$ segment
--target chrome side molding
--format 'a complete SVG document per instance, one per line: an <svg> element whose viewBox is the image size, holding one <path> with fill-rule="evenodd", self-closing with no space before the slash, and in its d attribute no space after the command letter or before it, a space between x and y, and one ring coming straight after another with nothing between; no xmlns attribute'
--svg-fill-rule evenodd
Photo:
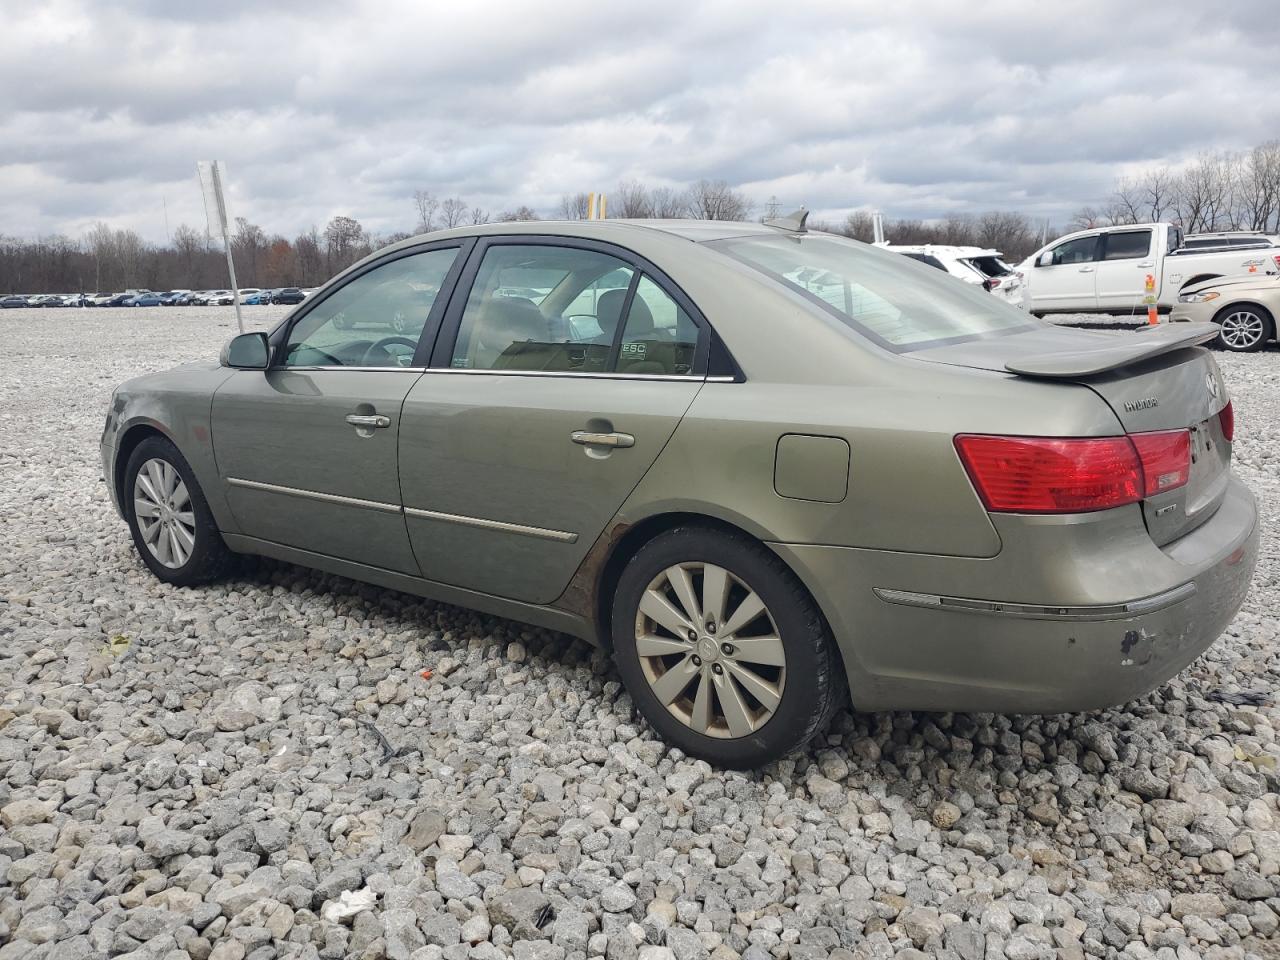
<svg viewBox="0 0 1280 960"><path fill-rule="evenodd" d="M1118 604L1067 606L1054 606L952 597L884 588L873 588L875 594L882 600L890 603L962 612L1046 620L1102 620L1119 619L1153 612L1186 600L1196 593L1195 582L1190 582L1152 596Z"/></svg>

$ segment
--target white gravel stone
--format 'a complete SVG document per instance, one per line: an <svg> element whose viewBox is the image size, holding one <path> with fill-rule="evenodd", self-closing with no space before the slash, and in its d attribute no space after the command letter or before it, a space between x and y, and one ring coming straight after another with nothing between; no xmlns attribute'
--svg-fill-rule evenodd
<svg viewBox="0 0 1280 960"><path fill-rule="evenodd" d="M1280 350L1218 357L1237 410L1236 470L1257 493L1263 517L1261 558L1252 591L1220 642L1171 682L1131 705L1072 717L840 713L807 752L750 775L720 771L670 750L637 720L607 657L560 634L270 561L253 562L227 581L190 591L160 585L141 565L99 482L98 438L112 387L129 376L215 355L235 324L229 308L0 312L0 510L0 931L0 960L114 955L229 960L296 956L463 957L741 957L1046 956L1268 956L1278 931L1280 709ZM248 307L251 325L263 329L284 310ZM1213 698L1260 691L1262 703L1241 706ZM396 754L387 760L369 725L386 737Z"/></svg>

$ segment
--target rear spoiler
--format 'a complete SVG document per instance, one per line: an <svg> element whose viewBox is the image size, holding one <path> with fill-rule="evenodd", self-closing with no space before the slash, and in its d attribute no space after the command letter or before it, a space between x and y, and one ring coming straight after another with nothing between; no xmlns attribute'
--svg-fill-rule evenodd
<svg viewBox="0 0 1280 960"><path fill-rule="evenodd" d="M1085 348L1036 355L1007 362L1004 368L1010 372L1029 377L1070 379L1090 376L1121 368L1136 362L1207 342L1218 336L1219 326L1208 322L1179 322L1147 327L1128 335L1118 336Z"/></svg>

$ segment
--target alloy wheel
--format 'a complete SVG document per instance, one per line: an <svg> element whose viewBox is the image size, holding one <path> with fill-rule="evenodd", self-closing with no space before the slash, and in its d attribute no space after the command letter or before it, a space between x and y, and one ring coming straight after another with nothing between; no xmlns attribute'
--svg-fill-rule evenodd
<svg viewBox="0 0 1280 960"><path fill-rule="evenodd" d="M1219 321L1221 338L1226 345L1234 349L1243 350L1254 348L1265 337L1265 324L1263 318L1252 311L1240 310L1226 315Z"/></svg>
<svg viewBox="0 0 1280 960"><path fill-rule="evenodd" d="M786 675L786 651L775 621L758 593L732 572L710 563L690 562L667 567L651 581L641 598L635 621L636 650L644 676L656 698L670 713L695 732L712 738L740 738L759 730L773 716L781 701Z"/></svg>
<svg viewBox="0 0 1280 960"><path fill-rule="evenodd" d="M168 568L179 569L187 563L195 546L196 532L195 518L188 489L174 466L163 459L152 458L141 465L134 482L134 510L142 540L155 559Z"/></svg>

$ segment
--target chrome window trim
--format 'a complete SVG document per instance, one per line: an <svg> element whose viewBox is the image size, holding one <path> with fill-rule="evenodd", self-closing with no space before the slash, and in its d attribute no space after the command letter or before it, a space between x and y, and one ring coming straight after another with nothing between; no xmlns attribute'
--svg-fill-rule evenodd
<svg viewBox="0 0 1280 960"><path fill-rule="evenodd" d="M696 375L635 374L602 372L496 370L465 368L412 367L364 367L333 365L325 366L311 365L273 368L276 371L289 371L312 372L336 370L342 371L395 372L459 374L537 377L569 377L593 379L644 380L694 382L737 382L732 375L703 376Z"/></svg>
<svg viewBox="0 0 1280 960"><path fill-rule="evenodd" d="M537 377L559 377L591 379L669 381L692 382L732 382L734 378L730 376L720 376L710 377L701 375L633 374L626 373L575 371L551 371L432 367L424 372L435 374L487 375L498 376Z"/></svg>
<svg viewBox="0 0 1280 960"><path fill-rule="evenodd" d="M421 373L428 368L422 367L408 367L394 366L390 367L374 366L317 365L295 366L284 366L272 368L272 372L337 370L346 371L392 372L406 372Z"/></svg>
<svg viewBox="0 0 1280 960"><path fill-rule="evenodd" d="M291 496L318 501L338 504L388 513L401 513L401 507L397 504L366 500L279 485L229 476L226 482L232 486Z"/></svg>
<svg viewBox="0 0 1280 960"><path fill-rule="evenodd" d="M556 530L462 515L458 515L418 508L405 507L404 511L407 516L493 530L569 544L575 543L578 539L578 533Z"/></svg>
<svg viewBox="0 0 1280 960"><path fill-rule="evenodd" d="M1197 592L1195 582L1189 582L1155 595L1117 604L1067 606L1019 603L952 597L885 588L872 588L877 597L886 602L949 611L1007 616L1038 620L1079 621L1120 619L1158 611L1188 599Z"/></svg>

